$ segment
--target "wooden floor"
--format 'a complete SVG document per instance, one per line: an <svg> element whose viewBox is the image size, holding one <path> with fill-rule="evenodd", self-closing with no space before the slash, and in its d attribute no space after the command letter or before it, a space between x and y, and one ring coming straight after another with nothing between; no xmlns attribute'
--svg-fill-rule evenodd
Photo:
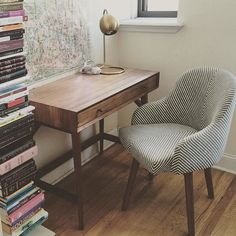
<svg viewBox="0 0 236 236"><path fill-rule="evenodd" d="M131 161L131 157L122 149L120 145L116 145L109 149L101 156L86 165L83 169L85 192L85 231L78 231L76 228L76 206L46 192L46 200L45 207L48 211L50 217L45 226L54 231L59 236L150 236L181 236L186 235L187 228L186 221L184 186L183 176L179 176L172 174L161 174L155 177L154 182L149 182L146 171L139 169L131 204L129 209L126 213L120 211L122 199L127 181ZM219 236L236 236L236 178L234 175L215 170L213 172L213 178L215 190L215 199L210 201L207 197L207 193L204 178L204 174L200 172L194 174L195 213L196 229L197 235L206 236L210 235ZM62 181L59 185L67 189L73 190L73 174Z"/></svg>

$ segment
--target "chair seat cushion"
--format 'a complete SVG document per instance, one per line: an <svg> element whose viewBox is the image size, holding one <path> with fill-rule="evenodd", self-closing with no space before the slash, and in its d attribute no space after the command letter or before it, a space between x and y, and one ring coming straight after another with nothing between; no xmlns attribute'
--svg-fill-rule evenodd
<svg viewBox="0 0 236 236"><path fill-rule="evenodd" d="M188 126L177 124L170 124L161 124L135 125L125 128L120 128L119 133L120 139L123 145L142 166L147 169L150 173L155 174L161 172L170 171L172 161L172 157L176 146L182 139L196 132L196 130Z"/></svg>

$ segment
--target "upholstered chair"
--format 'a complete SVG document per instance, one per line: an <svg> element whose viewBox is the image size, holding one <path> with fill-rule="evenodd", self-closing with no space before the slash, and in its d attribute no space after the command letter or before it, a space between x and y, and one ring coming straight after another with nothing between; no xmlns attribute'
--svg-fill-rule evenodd
<svg viewBox="0 0 236 236"><path fill-rule="evenodd" d="M134 112L132 119L132 126L120 129L119 134L121 142L127 151L133 156L133 160L128 182L123 202L122 209L127 210L137 171L140 164L152 175L156 175L161 172L171 172L175 174L184 175L187 212L188 232L190 236L195 236L193 193L193 171L204 170L208 192L208 197L212 199L214 196L211 172L211 167L219 161L223 154L229 132L235 105L236 95L236 80L233 74L226 71L214 68L200 68L190 70L183 74L177 82L176 87L172 90L168 96L158 101L143 105Z"/></svg>

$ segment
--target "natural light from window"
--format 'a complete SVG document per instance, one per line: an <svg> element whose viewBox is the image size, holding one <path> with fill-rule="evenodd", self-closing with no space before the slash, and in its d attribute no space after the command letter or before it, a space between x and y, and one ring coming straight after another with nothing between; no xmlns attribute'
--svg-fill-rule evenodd
<svg viewBox="0 0 236 236"><path fill-rule="evenodd" d="M178 4L179 0L148 0L148 11L178 11Z"/></svg>

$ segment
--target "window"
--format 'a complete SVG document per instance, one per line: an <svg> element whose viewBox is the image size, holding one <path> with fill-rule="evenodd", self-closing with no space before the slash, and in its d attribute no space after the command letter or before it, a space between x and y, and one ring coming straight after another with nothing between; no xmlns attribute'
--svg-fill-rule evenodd
<svg viewBox="0 0 236 236"><path fill-rule="evenodd" d="M138 17L177 17L178 5L179 0L138 0Z"/></svg>

